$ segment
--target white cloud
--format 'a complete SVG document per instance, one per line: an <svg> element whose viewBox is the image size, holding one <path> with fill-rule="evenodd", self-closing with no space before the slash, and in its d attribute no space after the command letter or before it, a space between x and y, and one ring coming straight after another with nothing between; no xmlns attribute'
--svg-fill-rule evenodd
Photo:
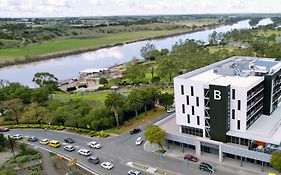
<svg viewBox="0 0 281 175"><path fill-rule="evenodd" d="M262 0L0 0L0 17L26 17L59 16L93 16L98 15L98 16L121 15L139 15L162 14L178 14L211 13L246 13L257 12L255 13L264 12L281 12L281 0L272 0L269 2Z"/></svg>

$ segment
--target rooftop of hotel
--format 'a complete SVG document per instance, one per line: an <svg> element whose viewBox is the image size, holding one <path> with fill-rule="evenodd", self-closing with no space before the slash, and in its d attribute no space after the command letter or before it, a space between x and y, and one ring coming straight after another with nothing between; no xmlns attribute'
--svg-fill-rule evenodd
<svg viewBox="0 0 281 175"><path fill-rule="evenodd" d="M267 58L245 57L239 57L235 56L210 65L204 67L176 77L180 79L188 79L196 81L200 81L206 83L220 85L224 85L227 83L232 84L233 86L237 85L242 86L248 86L264 78L259 75L271 75L280 70L281 68L281 62L277 61L272 58Z"/></svg>

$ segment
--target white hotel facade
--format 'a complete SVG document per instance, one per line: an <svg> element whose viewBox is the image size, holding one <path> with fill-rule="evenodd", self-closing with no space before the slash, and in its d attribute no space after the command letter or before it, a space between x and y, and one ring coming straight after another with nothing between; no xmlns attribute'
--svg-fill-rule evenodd
<svg viewBox="0 0 281 175"><path fill-rule="evenodd" d="M264 152L278 149L281 141L281 109L279 106L281 99L281 62L268 58L238 57L233 57L187 73L174 78L174 87L176 114L158 124L166 131L167 135L166 139L168 148L170 143L175 143L182 146L184 152L185 147L195 149L197 157L203 152L218 154L219 162L223 161L224 156L240 159L243 161L248 161L262 164L270 160L270 154Z"/></svg>

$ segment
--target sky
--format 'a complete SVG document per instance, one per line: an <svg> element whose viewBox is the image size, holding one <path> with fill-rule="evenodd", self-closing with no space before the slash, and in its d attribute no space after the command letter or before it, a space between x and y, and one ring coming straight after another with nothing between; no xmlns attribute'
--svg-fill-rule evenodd
<svg viewBox="0 0 281 175"><path fill-rule="evenodd" d="M126 15L147 15L170 14L203 14L226 13L281 13L281 0L0 0L0 17L58 17L81 16L103 16Z"/></svg>

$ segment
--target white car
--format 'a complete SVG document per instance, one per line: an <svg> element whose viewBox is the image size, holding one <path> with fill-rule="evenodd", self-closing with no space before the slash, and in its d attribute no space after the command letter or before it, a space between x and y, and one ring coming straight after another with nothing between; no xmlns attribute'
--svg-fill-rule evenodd
<svg viewBox="0 0 281 175"><path fill-rule="evenodd" d="M168 108L167 111L167 113L171 113L175 112L175 108Z"/></svg>
<svg viewBox="0 0 281 175"><path fill-rule="evenodd" d="M40 143L44 145L46 145L50 142L49 141L48 139L42 139L44 140L40 140Z"/></svg>
<svg viewBox="0 0 281 175"><path fill-rule="evenodd" d="M78 152L80 155L89 156L91 155L91 152L89 150L85 149L80 149Z"/></svg>
<svg viewBox="0 0 281 175"><path fill-rule="evenodd" d="M114 167L112 163L108 162L103 162L101 165L102 167L109 170L113 168Z"/></svg>
<svg viewBox="0 0 281 175"><path fill-rule="evenodd" d="M23 138L21 134L17 134L12 136L13 139L17 139L18 140Z"/></svg>
<svg viewBox="0 0 281 175"><path fill-rule="evenodd" d="M136 145L141 145L143 141L142 137L138 137L136 141Z"/></svg>
<svg viewBox="0 0 281 175"><path fill-rule="evenodd" d="M75 150L75 148L71 145L66 145L68 146L64 146L64 150L71 152Z"/></svg>
<svg viewBox="0 0 281 175"><path fill-rule="evenodd" d="M101 144L94 141L92 142L91 142L87 145L89 145L89 147L97 149L100 149L101 148Z"/></svg>

